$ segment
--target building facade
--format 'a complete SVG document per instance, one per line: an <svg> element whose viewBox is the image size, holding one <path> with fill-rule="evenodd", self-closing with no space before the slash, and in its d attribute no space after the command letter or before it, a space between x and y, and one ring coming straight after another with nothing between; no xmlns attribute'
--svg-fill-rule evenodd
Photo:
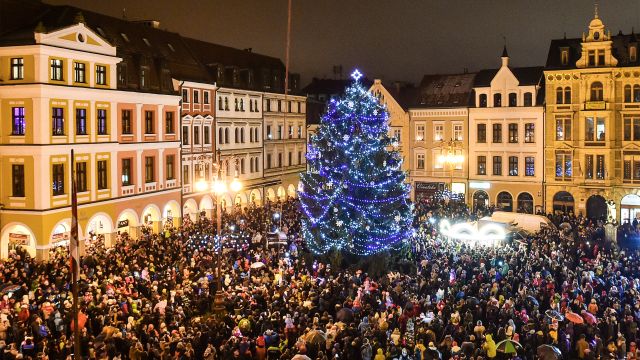
<svg viewBox="0 0 640 360"><path fill-rule="evenodd" d="M466 195L468 186L467 182L468 174L468 105L471 94L475 74L466 73L447 75L425 75L419 87L417 95L409 110L409 158L410 178L412 185L412 197L417 203L421 198L431 196L434 192L449 189L455 193ZM444 161L449 153L461 160L455 163L448 163Z"/></svg>
<svg viewBox="0 0 640 360"><path fill-rule="evenodd" d="M622 222L634 221L640 211L640 199L638 187L640 176L640 64L638 57L638 36L632 33L612 36L596 12L588 27L588 33L583 33L582 39L559 39L551 42L544 74L546 83L546 114L547 118L545 155L546 161L545 191L547 211L581 214L596 219L614 218Z"/></svg>
<svg viewBox="0 0 640 360"><path fill-rule="evenodd" d="M498 210L531 213L543 212L543 148L544 108L538 96L543 90L541 86L542 67L516 68L509 67L509 57L505 48L501 58L502 64L499 69L485 70L478 72L474 82L474 100L469 110L469 172L470 204L475 208L495 205Z"/></svg>
<svg viewBox="0 0 640 360"><path fill-rule="evenodd" d="M123 58L119 50L95 30L85 25L83 16L77 16L67 25L57 25L49 30L41 24L23 38L8 36L0 48L0 115L2 119L0 130L0 168L2 183L0 198L3 205L0 218L0 253L4 258L14 246L24 246L32 256L47 257L49 247L67 244L71 223L72 165L75 161L79 209L79 237L83 239L104 238L108 246L118 231L127 231L135 238L141 225L149 226L158 231L165 222L180 223L180 199L178 111L179 99L171 90L162 88L144 73L150 69L139 68L136 81L122 77L121 66ZM125 88L135 84L135 93ZM75 160L70 157L71 149L75 150Z"/></svg>

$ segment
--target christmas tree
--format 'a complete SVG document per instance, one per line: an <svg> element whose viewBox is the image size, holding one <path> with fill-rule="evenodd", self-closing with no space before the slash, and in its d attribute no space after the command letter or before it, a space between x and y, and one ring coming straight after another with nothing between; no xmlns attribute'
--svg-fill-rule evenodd
<svg viewBox="0 0 640 360"><path fill-rule="evenodd" d="M303 212L302 226L303 234L309 248L316 254L322 254L336 248L357 255L368 255L380 252L398 245L412 234L412 205L408 203L409 185L405 183L405 174L401 169L402 159L397 150L397 141L389 136L388 114L384 106L359 83L361 74L356 70L352 76L356 80L346 89L343 98L331 100L316 134L312 136L306 157L311 169L301 175L302 186L299 195Z"/></svg>

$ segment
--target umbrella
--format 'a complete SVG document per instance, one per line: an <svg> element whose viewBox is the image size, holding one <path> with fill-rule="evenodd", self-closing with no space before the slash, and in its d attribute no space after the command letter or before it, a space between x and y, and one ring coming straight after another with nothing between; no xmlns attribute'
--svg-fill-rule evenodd
<svg viewBox="0 0 640 360"><path fill-rule="evenodd" d="M513 340L506 339L501 341L496 344L496 350L499 352L506 354L513 354L517 353L518 349L522 350L522 348L521 344Z"/></svg>
<svg viewBox="0 0 640 360"><path fill-rule="evenodd" d="M326 334L323 332L319 330L310 330L304 337L305 342L316 345L321 345L326 343Z"/></svg>
<svg viewBox="0 0 640 360"><path fill-rule="evenodd" d="M16 291L21 288L19 285L10 285L6 286L0 291L5 294L12 293Z"/></svg>
<svg viewBox="0 0 640 360"><path fill-rule="evenodd" d="M571 230L572 227L568 222L564 222L559 225L559 228L563 230L567 229L570 230Z"/></svg>
<svg viewBox="0 0 640 360"><path fill-rule="evenodd" d="M560 350L556 347L551 345L545 344L544 345L538 346L536 353L537 353L537 357L536 358L540 360L558 360L562 358L562 354Z"/></svg>
<svg viewBox="0 0 640 360"><path fill-rule="evenodd" d="M466 304L470 306L477 306L475 305L479 304L479 300L475 297L470 297L466 299Z"/></svg>
<svg viewBox="0 0 640 360"><path fill-rule="evenodd" d="M571 322L575 324L582 324L584 323L584 319L579 315L576 313L571 312L567 312L566 314L565 312L565 318Z"/></svg>
<svg viewBox="0 0 640 360"><path fill-rule="evenodd" d="M343 308L337 312L336 317L337 320L345 323L349 323L353 321L354 316L352 310L348 308Z"/></svg>
<svg viewBox="0 0 640 360"><path fill-rule="evenodd" d="M249 266L253 269L257 269L265 266L266 265L262 262L255 262Z"/></svg>
<svg viewBox="0 0 640 360"><path fill-rule="evenodd" d="M557 311L555 310L547 310L544 314L552 320L562 321L564 320L564 316Z"/></svg>
<svg viewBox="0 0 640 360"><path fill-rule="evenodd" d="M582 310L581 313L582 318L588 323L588 324L593 325L597 323L597 318L592 314L585 310Z"/></svg>
<svg viewBox="0 0 640 360"><path fill-rule="evenodd" d="M537 299L534 297L530 295L528 297L527 295L526 301L527 305L528 305L531 307L539 307L539 303Z"/></svg>

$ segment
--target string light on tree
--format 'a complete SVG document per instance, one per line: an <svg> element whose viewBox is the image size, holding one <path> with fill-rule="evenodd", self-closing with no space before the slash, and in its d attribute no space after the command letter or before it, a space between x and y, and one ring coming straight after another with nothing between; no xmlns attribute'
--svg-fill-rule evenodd
<svg viewBox="0 0 640 360"><path fill-rule="evenodd" d="M302 231L309 247L315 254L325 253L331 249L341 249L352 254L367 255L381 252L397 245L411 236L412 207L408 202L409 187L405 182L405 174L400 168L402 160L389 134L388 113L378 100L363 87L359 81L363 74L356 70L351 74L354 81L346 90L343 98L330 102L316 134L311 138L307 158L311 169L301 175L300 199L303 212Z"/></svg>

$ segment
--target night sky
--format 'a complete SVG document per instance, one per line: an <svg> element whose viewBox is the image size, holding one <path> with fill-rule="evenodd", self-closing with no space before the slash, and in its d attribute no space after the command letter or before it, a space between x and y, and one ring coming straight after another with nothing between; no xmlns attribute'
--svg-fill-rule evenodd
<svg viewBox="0 0 640 360"><path fill-rule="evenodd" d="M303 86L313 77L333 77L332 66L342 64L345 74L357 66L370 78L418 82L425 73L459 73L466 67L471 71L498 66L505 35L513 66L544 65L550 40L564 37L581 37L593 15L593 1L587 0L294 0L293 8L291 64L292 71L301 73ZM121 17L125 7L127 19L155 19L161 21L161 27L191 37L239 48L252 48L256 52L284 59L286 31L287 0L44 0L52 4L68 4L115 16ZM620 30L629 34L633 26L640 33L640 0L600 0L600 18L614 36Z"/></svg>

